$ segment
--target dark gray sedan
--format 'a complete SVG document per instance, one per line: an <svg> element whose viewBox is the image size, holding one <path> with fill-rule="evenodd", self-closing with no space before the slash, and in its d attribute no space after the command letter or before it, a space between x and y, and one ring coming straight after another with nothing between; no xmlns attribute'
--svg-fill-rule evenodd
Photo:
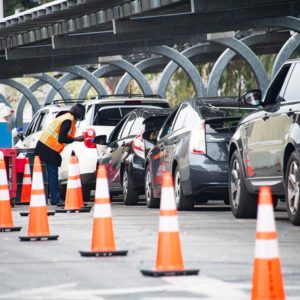
<svg viewBox="0 0 300 300"><path fill-rule="evenodd" d="M190 210L194 208L195 201L203 203L208 200L223 199L228 205L228 144L231 137L235 131L237 125L242 116L251 111L247 108L241 107L237 98L195 98L183 102L167 119L159 134L157 143L148 153L146 164L145 189L146 201L148 207L159 207L159 200L161 191L162 173L165 170L172 172L174 180L176 202L178 210Z"/></svg>

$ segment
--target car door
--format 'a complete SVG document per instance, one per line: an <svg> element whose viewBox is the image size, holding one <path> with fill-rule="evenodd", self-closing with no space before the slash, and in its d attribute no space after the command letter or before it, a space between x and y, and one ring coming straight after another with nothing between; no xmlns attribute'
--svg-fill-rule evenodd
<svg viewBox="0 0 300 300"><path fill-rule="evenodd" d="M256 113L256 118L244 125L245 143L244 159L246 166L247 176L255 178L260 177L273 177L279 176L278 167L280 170L280 156L282 145L282 137L288 126L290 126L291 120L284 111L288 108L283 108L285 105L283 99L283 95L290 72L290 65L286 65L277 75L269 89L264 99L263 108L260 112Z"/></svg>
<svg viewBox="0 0 300 300"><path fill-rule="evenodd" d="M171 133L172 124L177 114L178 109L176 109L167 119L161 129L158 135L158 138L156 143L148 153L148 160L150 168L151 176L151 180L153 192L155 197L159 197L161 188L162 178L162 172L165 170L163 157L164 153L164 148L168 138Z"/></svg>
<svg viewBox="0 0 300 300"><path fill-rule="evenodd" d="M109 166L109 180L113 187L121 187L120 167L123 160L124 148L127 147L128 142L133 139L129 135L131 128L137 117L137 113L131 113L127 118L117 135L116 136L116 132L113 132L113 138L109 142L108 147L103 157L103 162Z"/></svg>

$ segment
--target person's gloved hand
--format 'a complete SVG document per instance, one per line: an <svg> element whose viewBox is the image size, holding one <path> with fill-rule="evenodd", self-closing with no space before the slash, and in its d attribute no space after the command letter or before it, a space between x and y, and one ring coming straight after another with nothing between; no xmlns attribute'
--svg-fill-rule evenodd
<svg viewBox="0 0 300 300"><path fill-rule="evenodd" d="M75 136L74 141L80 142L84 141L84 137L82 134L81 136L76 137Z"/></svg>

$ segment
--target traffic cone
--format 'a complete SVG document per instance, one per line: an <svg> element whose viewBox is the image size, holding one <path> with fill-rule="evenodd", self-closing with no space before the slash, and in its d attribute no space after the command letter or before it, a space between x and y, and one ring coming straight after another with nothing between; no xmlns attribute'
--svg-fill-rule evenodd
<svg viewBox="0 0 300 300"><path fill-rule="evenodd" d="M107 177L105 167L101 165L99 165L97 173L96 190L95 195L94 214L93 229L91 247L91 251L78 251L83 256L122 256L127 255L128 250L122 250L117 251L115 245L113 229L111 209L110 200Z"/></svg>
<svg viewBox="0 0 300 300"><path fill-rule="evenodd" d="M272 300L281 300L285 299L282 274L277 239L277 235L274 217L272 197L271 192L269 187L261 187L259 192L258 209L257 219L256 236L255 253L252 283L252 293L251 300L263 300L267 299Z"/></svg>
<svg viewBox="0 0 300 300"><path fill-rule="evenodd" d="M11 205L10 197L8 187L8 183L6 170L5 163L3 156L4 155L1 155L0 160L0 232L11 231L20 231L22 227L14 227L13 224Z"/></svg>
<svg viewBox="0 0 300 300"><path fill-rule="evenodd" d="M76 157L75 155L71 155L70 157L69 170L66 195L65 204L65 205L64 209L56 209L57 214L58 213L63 213L86 212L90 212L91 208L92 207L83 207L83 200L81 186L80 178L79 169L76 165L77 165ZM79 183L80 181L80 185L79 187Z"/></svg>
<svg viewBox="0 0 300 300"><path fill-rule="evenodd" d="M48 223L47 208L45 195L41 163L39 157L35 155L34 162L32 184L31 196L30 201L29 222L28 229L28 236L21 236L19 237L21 241L42 240L57 240L58 235L50 235L50 232Z"/></svg>
<svg viewBox="0 0 300 300"><path fill-rule="evenodd" d="M20 202L17 202L14 204L19 205L28 205L30 201L31 191L31 174L30 169L29 158L27 157L25 157L25 164L23 176L22 186L21 197Z"/></svg>
<svg viewBox="0 0 300 300"><path fill-rule="evenodd" d="M189 270L184 269L184 267L181 250L177 213L175 200L174 189L172 174L169 172L163 172L162 183L162 191L161 198L159 227L158 242L156 262L156 270L141 270L142 274L148 276L167 276L190 275L197 275L200 271L195 269Z"/></svg>

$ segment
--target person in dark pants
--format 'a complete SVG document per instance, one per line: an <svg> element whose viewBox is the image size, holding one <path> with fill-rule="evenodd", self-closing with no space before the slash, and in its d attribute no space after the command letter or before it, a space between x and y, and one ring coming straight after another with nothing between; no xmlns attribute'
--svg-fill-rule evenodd
<svg viewBox="0 0 300 300"><path fill-rule="evenodd" d="M46 163L51 200L51 204L55 205L63 201L60 191L58 180L58 169L61 164L62 159L60 154L66 145L76 141L80 142L84 140L83 136L75 137L76 129L75 124L77 120L83 120L85 115L85 109L83 105L79 104L76 104L71 107L70 111L58 117L50 123L48 127L43 130L38 141L35 151L35 155L38 155L42 161Z"/></svg>

